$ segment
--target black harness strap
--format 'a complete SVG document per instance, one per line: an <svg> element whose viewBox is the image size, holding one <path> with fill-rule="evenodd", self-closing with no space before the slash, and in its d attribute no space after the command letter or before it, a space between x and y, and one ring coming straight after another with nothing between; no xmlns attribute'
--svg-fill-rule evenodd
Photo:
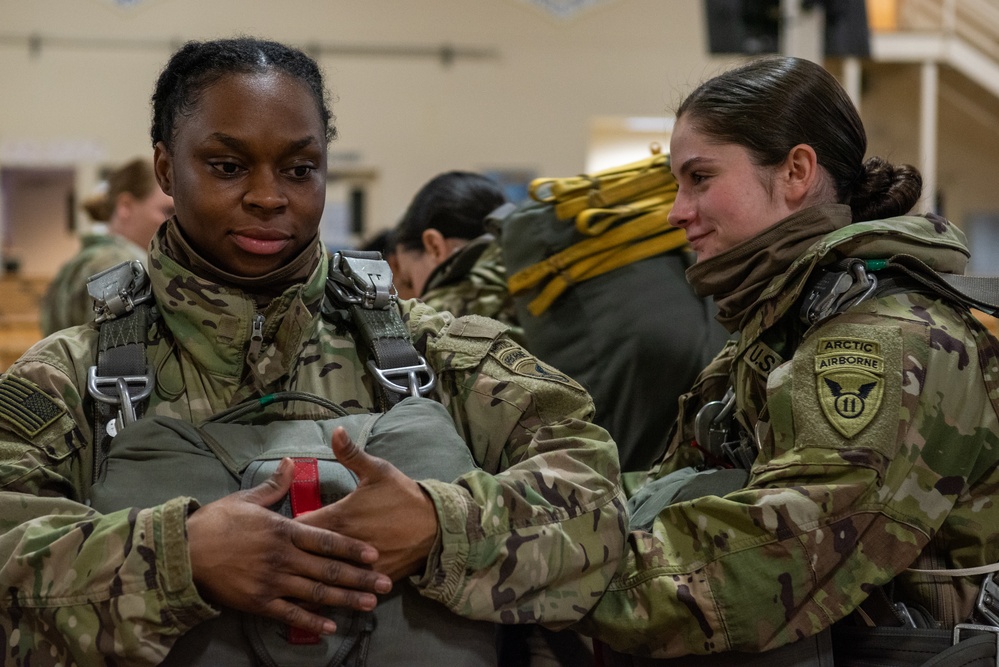
<svg viewBox="0 0 999 667"><path fill-rule="evenodd" d="M155 382L153 373L146 360L147 331L152 318L152 297L147 275L139 261L120 263L88 279L87 287L97 313L96 321L100 326L96 364L89 369L87 387L89 395L94 399L94 455L93 482L97 480L102 473L112 438L124 427L142 416L146 399L152 391Z"/></svg>
<svg viewBox="0 0 999 667"><path fill-rule="evenodd" d="M936 272L919 259L909 255L901 254L892 257L887 263L887 267L900 271L912 279L937 292L967 306L976 308L990 315L999 317L999 277L970 276L955 274L945 274Z"/></svg>
<svg viewBox="0 0 999 667"><path fill-rule="evenodd" d="M362 343L370 351L373 358L367 362L368 369L376 379L381 411L387 410L409 395L426 395L436 386L436 375L412 344L408 331L396 306L396 293L392 283L391 268L378 252L350 251L335 252L331 260L326 294L332 308L346 314L345 319L353 324Z"/></svg>

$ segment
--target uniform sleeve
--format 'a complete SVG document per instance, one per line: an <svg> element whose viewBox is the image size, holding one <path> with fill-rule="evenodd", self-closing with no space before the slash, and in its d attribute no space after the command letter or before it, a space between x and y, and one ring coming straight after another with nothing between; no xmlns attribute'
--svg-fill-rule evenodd
<svg viewBox="0 0 999 667"><path fill-rule="evenodd" d="M622 652L661 658L736 650L765 651L816 633L851 612L877 586L887 582L911 565L945 520L973 473L983 447L995 449L996 438L975 437L984 411L991 410L977 364L969 356L959 318L951 316L949 332L942 319L894 320L857 314L839 316L805 338L790 361L778 367L767 379L768 419L756 429L762 446L746 488L721 497L708 496L665 507L649 531L631 532L620 573L580 629Z"/></svg>
<svg viewBox="0 0 999 667"><path fill-rule="evenodd" d="M624 499L618 484L619 474L616 447L606 431L590 423L594 406L585 391L567 376L535 359L502 333L504 327L493 320L472 316L453 320L449 314L433 314L427 308L420 323L409 320L431 364L438 370L441 396L480 468L452 483L420 482L435 501L441 529L440 549L431 555L425 574L417 583L422 593L465 617L507 623L539 622L557 628L578 620L596 601L612 577L623 548L625 529Z"/></svg>
<svg viewBox="0 0 999 667"><path fill-rule="evenodd" d="M0 633L9 665L37 664L30 656L52 656L53 664L94 664L94 655L110 656L131 665L159 664L178 635L217 613L199 597L192 578L186 539L186 517L195 505L192 499L179 498L151 509L128 510L102 515L85 506L85 489L89 488L89 426L68 365L50 350L35 347L0 380Z"/></svg>

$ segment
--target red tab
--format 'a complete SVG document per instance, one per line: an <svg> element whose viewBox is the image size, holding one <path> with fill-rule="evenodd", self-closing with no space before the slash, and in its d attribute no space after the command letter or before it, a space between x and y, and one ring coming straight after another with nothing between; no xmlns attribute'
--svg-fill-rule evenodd
<svg viewBox="0 0 999 667"><path fill-rule="evenodd" d="M321 505L321 500L318 467L318 461L314 458L294 458L294 477L290 492L293 516L297 517L305 513L319 509Z"/></svg>
<svg viewBox="0 0 999 667"><path fill-rule="evenodd" d="M294 476L290 491L291 504L293 516L297 517L305 513L319 509L322 505L321 500L318 467L318 461L314 458L294 458ZM317 644L321 641L320 636L314 633L294 627L288 627L288 642L292 644Z"/></svg>

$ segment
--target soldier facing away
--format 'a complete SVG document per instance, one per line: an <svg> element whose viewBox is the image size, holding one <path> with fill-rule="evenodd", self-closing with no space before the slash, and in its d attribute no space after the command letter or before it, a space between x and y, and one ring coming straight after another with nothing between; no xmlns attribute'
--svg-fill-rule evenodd
<svg viewBox="0 0 999 667"><path fill-rule="evenodd" d="M84 208L93 221L106 223L106 233L88 233L81 238L82 247L78 253L61 267L44 296L40 312L42 334L47 335L64 328L93 321L95 317L92 300L87 291L86 282L89 277L124 261L135 260L145 263L149 243L158 227L173 214L172 198L163 193L155 179L149 158L136 158L114 170L106 180L106 189L84 202Z"/></svg>
<svg viewBox="0 0 999 667"><path fill-rule="evenodd" d="M918 664L949 648L955 624L984 620L976 605L985 569L999 562L999 347L964 305L932 288L935 273L962 274L969 255L962 232L938 215L906 216L920 195L921 178L915 169L865 157L866 135L857 111L835 79L820 66L802 59L762 58L705 82L678 107L671 143L671 168L680 186L669 220L684 230L699 259L686 273L698 294L714 296L724 326L739 334L704 371L681 403L679 423L668 451L634 499L626 559L601 601L582 626L607 645L610 665L821 665ZM872 652L878 642L893 648L878 663ZM909 640L931 642L922 654Z"/></svg>
<svg viewBox="0 0 999 667"><path fill-rule="evenodd" d="M512 328L515 336L520 337L515 308L508 289L501 250L494 236L487 231L486 217L507 201L499 185L484 175L465 171L450 171L435 176L417 192L392 235L398 268L397 281L401 294L418 298L435 309L450 312L458 316L476 314L499 320Z"/></svg>
<svg viewBox="0 0 999 667"><path fill-rule="evenodd" d="M289 519L269 508L287 496L299 462L284 458L268 480L204 504L183 493L152 505L100 512L89 506L95 469L94 400L88 388L88 371L96 361L100 327L86 325L55 334L34 346L0 378L0 638L6 665L197 664L198 645L181 658L171 657L171 647L228 610L251 623L272 620L293 628L322 637L353 632L322 612L325 607L370 612L391 587L412 587L442 612L493 623L538 622L560 627L577 620L593 605L613 574L625 536L615 448L606 432L590 423L593 402L575 382L533 358L508 338L501 324L485 318L454 318L413 300L387 307L438 379L426 401L447 417L435 438L460 437L475 463L458 479L413 481L388 462L363 452L340 428L333 435L333 451L357 480L357 489L339 501ZM317 236L326 188L327 145L335 133L318 64L300 51L273 42L241 38L186 44L171 57L154 90L152 136L156 177L177 211L151 242L149 278L158 315L144 328L146 357L155 377L144 418L125 426L112 445L154 418L198 425L225 408L285 391L321 397L353 416L376 412L380 384L366 361L373 356L350 326L329 311L327 277L334 269ZM313 421L326 414L308 403L291 402L276 408L281 420ZM402 644L410 664L423 664L420 641ZM336 664L361 665L367 648L360 648Z"/></svg>

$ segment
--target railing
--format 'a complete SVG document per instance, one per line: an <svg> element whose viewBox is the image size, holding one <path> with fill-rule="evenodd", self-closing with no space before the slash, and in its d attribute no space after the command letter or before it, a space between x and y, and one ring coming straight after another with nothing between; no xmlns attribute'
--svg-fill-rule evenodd
<svg viewBox="0 0 999 667"><path fill-rule="evenodd" d="M897 31L910 32L928 32L961 38L987 56L999 63L999 0L897 0L895 14Z"/></svg>

